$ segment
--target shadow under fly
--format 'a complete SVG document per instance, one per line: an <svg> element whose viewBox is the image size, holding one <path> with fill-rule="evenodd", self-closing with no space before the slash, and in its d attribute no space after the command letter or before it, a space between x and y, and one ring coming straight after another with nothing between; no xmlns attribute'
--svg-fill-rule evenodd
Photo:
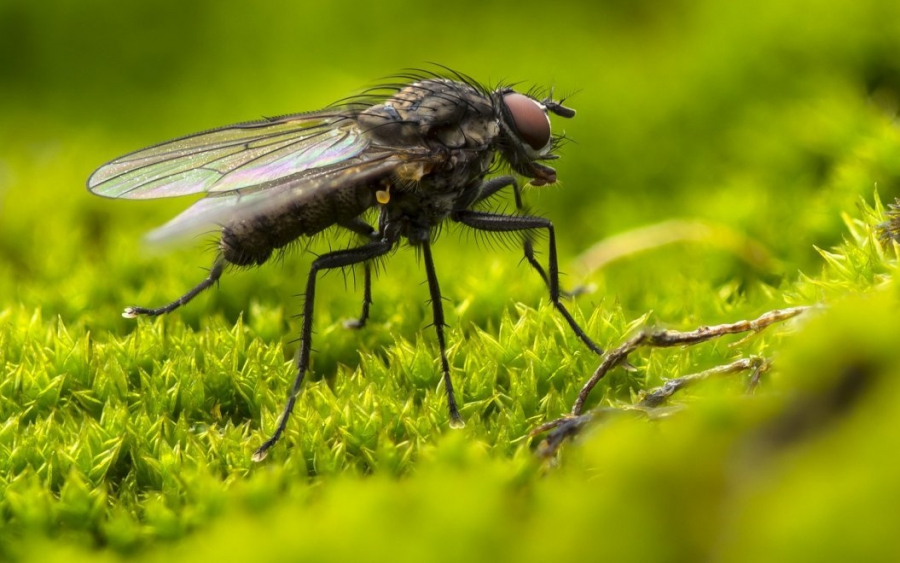
<svg viewBox="0 0 900 563"><path fill-rule="evenodd" d="M519 184L513 175L490 176L502 166L538 187L556 182L556 171L545 163L556 158L562 136L551 134L549 114L571 119L576 112L550 97L516 92L511 86L486 87L467 76L440 66L440 72L416 71L399 75L384 84L322 110L235 124L175 139L122 156L98 168L86 181L89 191L109 198L148 199L205 193L205 197L148 236L157 241L180 237L213 224L221 228L216 257L206 278L173 302L157 308L128 307L124 317L157 316L177 309L217 282L227 265L241 267L264 264L277 250L335 226L357 233L364 242L356 247L327 252L313 260L306 286L295 379L275 431L255 452L253 460L261 461L283 433L309 367L317 275L323 271L362 264L364 293L362 313L349 327L364 327L372 300L371 265L404 241L419 249L424 263L452 427L462 425L447 360L442 299L430 245L438 227L447 220L487 233L520 233L525 258L546 282L554 306L585 345L598 355L604 352L582 330L561 301L555 230L550 220L525 213ZM475 206L507 187L513 192L518 213L509 214L476 210ZM549 248L547 269L536 260L532 240L537 232L545 232ZM362 218L372 208L378 209L376 227Z"/></svg>

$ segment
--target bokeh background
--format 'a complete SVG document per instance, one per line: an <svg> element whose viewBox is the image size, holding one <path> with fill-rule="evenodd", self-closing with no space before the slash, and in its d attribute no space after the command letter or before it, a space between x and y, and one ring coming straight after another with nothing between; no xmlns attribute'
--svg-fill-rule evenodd
<svg viewBox="0 0 900 563"><path fill-rule="evenodd" d="M123 305L164 303L198 279L213 256L203 240L163 253L142 246L141 235L188 206L185 200L114 202L88 194L84 180L101 163L149 144L219 125L323 107L403 69L441 63L490 84L501 81L552 88L579 112L573 120L553 120L572 139L556 163L560 184L526 191L530 207L556 223L566 285L591 284L595 290L573 304L604 346L614 345L641 320L685 328L752 317L766 310L868 291L883 281L864 266L826 285L821 252L844 242L862 204L900 197L900 3L895 0L677 0L374 2L159 0L152 2L0 0L0 308L1 452L36 442L34 427L53 427L55 407L17 403L34 349L47 351L50 374L67 369L60 341L97 342L120 348L146 374L183 350L160 352L145 343L246 321L253 346L285 348L276 366L290 359L309 253L225 278L220 288L142 333L119 315ZM781 458L764 452L765 468L748 462L761 413L717 386L708 409L662 430L626 422L578 449L546 480L521 433L443 437L436 422L398 463L404 482L352 451L332 467L306 471L284 450L264 469L250 468L240 444L191 466L165 447L158 478L133 477L125 461L114 478L60 474L57 461L0 464L0 556L62 560L111 546L118 554L153 546L149 558L169 558L170 541L178 557L284 559L287 552L327 560L366 551L374 558L397 560L607 558L611 560L781 558L855 556L867 545L866 560L889 559L897 461L884 445L894 438L896 384L886 383L869 409L819 442ZM338 327L360 304L351 279L330 276L317 298L316 378L340 379L378 353L402 359L409 341L433 341L421 267L412 252L398 252L376 284L372 330L350 335ZM520 261L519 251L451 230L435 248L459 372L469 366L462 335L519 330L508 317L535 319L530 307L546 301L546 287ZM896 372L894 301L848 305L794 343L779 390L788 398L868 358L873 382ZM641 385L699 369L695 356L656 356L638 366L660 368L645 380L623 375L593 400L627 397ZM230 438L258 439L260 409L275 412L268 399L231 412ZM93 405L64 393L58 410L90 420ZM556 372L542 390L575 389L586 374ZM536 398L530 416L565 410ZM317 438L334 450L346 437L335 430ZM499 409L513 411L520 394L504 391ZM573 362L588 371L595 362L572 350ZM744 489L733 485L758 469L763 475ZM729 356L723 347L702 357L710 364ZM195 420L209 423L211 409L199 406ZM418 358L430 375L433 348ZM132 397L124 413L140 411L142 399ZM78 548L45 547L46 537ZM335 399L334 413L344 408L347 393ZM139 378L131 390L153 387Z"/></svg>

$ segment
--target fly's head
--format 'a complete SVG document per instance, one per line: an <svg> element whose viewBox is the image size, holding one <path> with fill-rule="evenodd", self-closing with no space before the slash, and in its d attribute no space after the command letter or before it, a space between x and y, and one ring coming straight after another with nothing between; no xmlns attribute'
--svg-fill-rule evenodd
<svg viewBox="0 0 900 563"><path fill-rule="evenodd" d="M576 111L549 97L542 100L515 91L511 88L505 87L497 90L492 95L494 108L500 125L499 149L516 173L532 178L531 185L539 186L556 182L556 171L541 162L559 158L553 152L561 138L551 134L549 113L566 118L572 118Z"/></svg>

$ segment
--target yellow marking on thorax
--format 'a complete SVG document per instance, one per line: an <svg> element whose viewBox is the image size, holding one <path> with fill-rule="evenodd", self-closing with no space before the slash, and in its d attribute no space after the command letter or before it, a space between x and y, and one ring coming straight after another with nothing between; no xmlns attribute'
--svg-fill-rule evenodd
<svg viewBox="0 0 900 563"><path fill-rule="evenodd" d="M396 176L402 180L417 182L421 180L423 176L431 172L434 167L433 163L412 162L398 166L395 172Z"/></svg>

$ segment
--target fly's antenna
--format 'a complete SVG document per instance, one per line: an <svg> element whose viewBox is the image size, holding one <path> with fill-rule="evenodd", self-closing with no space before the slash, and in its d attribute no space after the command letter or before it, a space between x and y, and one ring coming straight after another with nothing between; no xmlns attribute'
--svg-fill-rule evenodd
<svg viewBox="0 0 900 563"><path fill-rule="evenodd" d="M563 104L570 96L566 96L557 101L553 99L554 90L551 86L549 96L542 100L541 102L547 109L547 110L556 115L565 118L571 118L576 115L576 111L573 109L563 105Z"/></svg>

